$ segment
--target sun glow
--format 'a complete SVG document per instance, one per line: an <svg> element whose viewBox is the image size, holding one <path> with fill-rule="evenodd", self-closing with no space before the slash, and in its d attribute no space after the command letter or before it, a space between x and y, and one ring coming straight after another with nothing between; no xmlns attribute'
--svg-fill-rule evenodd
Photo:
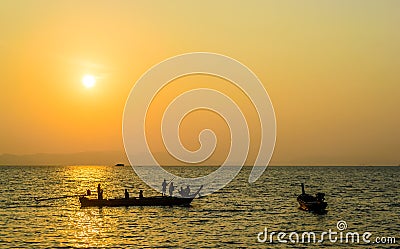
<svg viewBox="0 0 400 249"><path fill-rule="evenodd" d="M87 88L91 88L95 86L96 80L94 76L92 75L84 75L82 79L82 84Z"/></svg>

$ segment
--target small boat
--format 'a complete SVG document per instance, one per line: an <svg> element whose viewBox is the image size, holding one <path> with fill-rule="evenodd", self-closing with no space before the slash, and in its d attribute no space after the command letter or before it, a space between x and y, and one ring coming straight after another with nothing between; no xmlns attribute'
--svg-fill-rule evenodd
<svg viewBox="0 0 400 249"><path fill-rule="evenodd" d="M325 194L323 193L317 193L315 197L311 195L305 193L304 185L303 183L301 184L302 190L302 194L301 194L297 197L297 201L298 201L300 205L300 209L307 211L312 211L318 213L324 213L326 212L327 202L325 202Z"/></svg>
<svg viewBox="0 0 400 249"><path fill-rule="evenodd" d="M189 206L193 200L199 193L203 187L200 187L198 191L189 198L176 197L166 196L138 197L128 198L129 199L124 198L106 199L91 199L84 196L80 196L79 200L81 204L81 207L116 207L139 206Z"/></svg>
<svg viewBox="0 0 400 249"><path fill-rule="evenodd" d="M114 165L116 166L126 166L122 163L118 163L116 164Z"/></svg>

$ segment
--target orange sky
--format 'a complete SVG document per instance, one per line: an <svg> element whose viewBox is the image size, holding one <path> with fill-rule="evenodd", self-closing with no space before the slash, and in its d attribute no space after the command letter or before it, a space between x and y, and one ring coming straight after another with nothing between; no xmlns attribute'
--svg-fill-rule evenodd
<svg viewBox="0 0 400 249"><path fill-rule="evenodd" d="M68 153L84 151L96 151L123 150L121 130L123 108L130 90L139 76L152 66L169 57L188 52L203 51L225 54L245 64L256 73L267 89L275 109L277 121L277 142L272 164L381 164L398 165L400 161L398 153L400 146L400 77L398 71L400 64L400 34L398 27L400 20L400 1L254 1L250 3L235 1L204 1L198 2L172 1L121 1L116 2L98 1L0 1L0 67L1 77L0 107L1 114L0 153L28 154L33 153ZM96 87L88 89L82 86L81 79L84 74L93 74L97 79ZM195 148L197 142L191 131L183 131L181 135L189 148ZM197 114L215 127L218 118L211 114ZM225 154L223 144L214 160L220 160ZM225 137L227 132L221 127L220 136ZM155 150L160 150L154 138ZM204 121L196 130L206 125ZM204 85L213 81L203 80Z"/></svg>

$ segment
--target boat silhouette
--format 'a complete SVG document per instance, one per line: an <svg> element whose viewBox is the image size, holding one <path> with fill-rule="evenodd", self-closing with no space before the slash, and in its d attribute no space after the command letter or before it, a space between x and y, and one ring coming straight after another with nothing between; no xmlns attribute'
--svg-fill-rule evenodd
<svg viewBox="0 0 400 249"><path fill-rule="evenodd" d="M300 194L297 198L297 200L300 205L299 209L306 211L312 211L318 213L324 213L326 212L327 202L325 202L325 193L317 193L316 196L313 196L305 193L304 185L303 183L301 184L302 190L302 194Z"/></svg>
<svg viewBox="0 0 400 249"><path fill-rule="evenodd" d="M121 207L126 206L124 207L131 206L190 206L190 205L194 198L198 195L201 190L203 186L201 186L195 193L188 198L169 196L158 196L142 197L124 198L102 199L92 199L82 195L79 199L81 207Z"/></svg>

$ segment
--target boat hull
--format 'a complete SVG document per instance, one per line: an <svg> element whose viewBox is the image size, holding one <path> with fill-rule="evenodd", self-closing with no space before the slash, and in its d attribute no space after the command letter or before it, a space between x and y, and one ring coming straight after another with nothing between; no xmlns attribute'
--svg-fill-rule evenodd
<svg viewBox="0 0 400 249"><path fill-rule="evenodd" d="M111 207L144 206L189 206L193 199L194 198L183 198L173 197L157 196L155 197L135 198L123 199L125 198L115 199L101 199L103 200L95 199L90 199L86 197L80 197L79 200L81 204L81 207Z"/></svg>
<svg viewBox="0 0 400 249"><path fill-rule="evenodd" d="M305 211L324 212L327 206L327 202L315 201L310 201L304 200L299 196L297 199L298 202L300 206L299 208Z"/></svg>

